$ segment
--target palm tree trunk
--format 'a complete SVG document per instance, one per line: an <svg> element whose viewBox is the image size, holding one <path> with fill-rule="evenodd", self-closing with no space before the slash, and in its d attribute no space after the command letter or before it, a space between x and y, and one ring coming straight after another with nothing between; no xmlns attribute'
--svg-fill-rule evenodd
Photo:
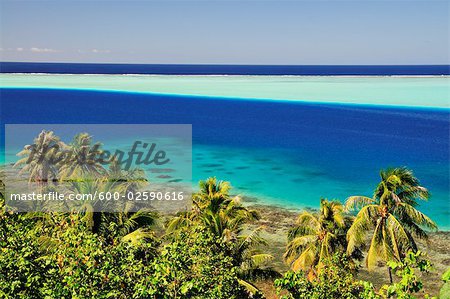
<svg viewBox="0 0 450 299"><path fill-rule="evenodd" d="M388 270L390 282L391 285L393 283L392 272L391 268L389 267L388 266Z"/></svg>

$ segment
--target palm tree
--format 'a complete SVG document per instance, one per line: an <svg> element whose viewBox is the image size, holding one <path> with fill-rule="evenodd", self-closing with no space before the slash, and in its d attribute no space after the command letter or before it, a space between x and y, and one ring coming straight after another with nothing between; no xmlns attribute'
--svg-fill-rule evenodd
<svg viewBox="0 0 450 299"><path fill-rule="evenodd" d="M233 245L230 254L233 259L235 265L239 267L239 283L247 289L250 293L255 294L259 290L247 280L257 277L268 276L274 276L275 272L269 268L264 268L266 262L273 259L272 255L263 253L257 248L266 243L259 235L261 228L259 227L247 234L243 234L244 225L254 220L259 220L259 214L255 211L242 206L239 197L233 197L230 195L231 185L227 182L218 180L214 177L199 182L200 190L193 195L193 207L191 211L181 213L168 222L167 232L170 234L182 229L187 229L195 225L199 225L210 231L213 235Z"/></svg>
<svg viewBox="0 0 450 299"><path fill-rule="evenodd" d="M29 175L29 183L37 183L38 187L41 191L47 187L49 181L58 181L58 163L61 156L66 146L52 131L47 131L43 130L34 140L34 144L24 146L24 149L16 155L24 157L20 159L15 163L14 167L22 166L19 172L19 175L27 171Z"/></svg>
<svg viewBox="0 0 450 299"><path fill-rule="evenodd" d="M433 229L437 228L436 224L427 216L416 209L418 205L417 200L427 200L429 196L428 190L420 185L419 181L408 168L403 167L399 168L389 168L380 172L381 181L376 188L373 197L357 196L349 197L346 202L346 210L360 209L347 233L348 246L346 252L351 252L359 245L365 243L367 233L371 231L372 235L366 261L367 268L371 269L380 258L385 261L394 260L400 261L405 255L408 250L417 251L417 246L412 234L424 239L428 235L422 227ZM389 275L392 283L392 276L389 267Z"/></svg>
<svg viewBox="0 0 450 299"><path fill-rule="evenodd" d="M331 256L339 248L345 248L346 244L345 237L345 229L348 222L344 216L342 204L338 201L330 201L326 199L321 199L320 204L320 212L316 215L306 211L302 212L298 217L295 226L288 232L288 243L284 257L285 261L290 264L292 269L296 271L300 270L307 271L309 276L315 276L315 268L320 269L323 260Z"/></svg>
<svg viewBox="0 0 450 299"><path fill-rule="evenodd" d="M68 148L68 158L63 160L60 166L60 172L61 180L83 177L87 176L98 177L102 175L105 171L103 167L96 158L102 153L101 147L101 143L92 144L92 136L87 133L80 133L74 137Z"/></svg>
<svg viewBox="0 0 450 299"><path fill-rule="evenodd" d="M192 198L193 202L192 209L189 211L181 212L169 221L167 227L167 231L169 234L181 229L187 228L195 222L199 222L201 217L208 212L213 216L222 209L226 207L232 200L229 192L231 188L229 182L219 181L214 177L211 177L204 181L202 179L199 183L199 191L193 194ZM219 225L215 227L212 226L213 221L207 221L210 223L205 226L210 228L212 232L216 235L222 236L222 231ZM207 217L203 217L203 220L208 220Z"/></svg>
<svg viewBox="0 0 450 299"><path fill-rule="evenodd" d="M82 207L78 207L78 211L84 215L83 218L88 227L93 232L101 235L110 242L118 239L136 244L149 238L153 238L153 234L148 228L156 223L158 217L157 213L142 209L136 210L133 202L129 201L110 202L106 201L96 202L85 202ZM87 177L80 179L71 181L71 185L70 189L79 194L98 194L107 192L112 194L116 193L123 194L136 191L148 183L144 171L137 169L127 171L120 169L120 165L113 163L111 168L105 176L101 177ZM120 208L120 212L110 213L104 213L96 211L95 204L100 204L105 205L110 204L121 205L109 208L116 210Z"/></svg>
<svg viewBox="0 0 450 299"><path fill-rule="evenodd" d="M217 210L223 205L225 206L227 203L231 201L229 193L231 187L228 182L221 181L217 182L216 177L210 178L204 181L202 179L199 183L199 191L192 196L193 202L192 210L178 213L178 215L170 220L167 224L167 232L170 234L181 229L187 228L196 221L198 221L199 216L208 205Z"/></svg>
<svg viewBox="0 0 450 299"><path fill-rule="evenodd" d="M233 200L230 195L231 186L229 182L223 181L218 181L215 177L211 177L206 180L199 182L199 191L193 195L193 201L197 209L197 211L207 209L213 213L217 213L221 209L225 207Z"/></svg>
<svg viewBox="0 0 450 299"><path fill-rule="evenodd" d="M242 205L239 197L230 197L231 186L229 182L217 180L214 176L204 181L199 182L200 190L193 195L193 206L191 211L183 212L169 221L166 232L171 233L180 229L186 228L194 224L200 224L210 231L213 235L226 241L234 242L238 240L243 229L243 225L259 218L259 214L254 210L250 210Z"/></svg>
<svg viewBox="0 0 450 299"><path fill-rule="evenodd" d="M159 217L157 213L141 209L136 212L131 211L132 206L132 202L127 202L123 211L112 213L102 213L101 222L99 232L102 235L110 242L115 242L115 240L119 240L122 242L129 242L134 245L137 245L150 239L154 239L154 233L150 228L157 223Z"/></svg>
<svg viewBox="0 0 450 299"><path fill-rule="evenodd" d="M119 162L115 158L111 162L109 169L104 176L107 178L107 187L115 190L121 194L127 195L127 194L136 192L147 185L149 182L146 175L145 171L139 168L135 168L128 170L123 170Z"/></svg>
<svg viewBox="0 0 450 299"><path fill-rule="evenodd" d="M242 225L251 221L259 219L259 215L256 211L245 208L240 202L239 197L231 197L229 193L231 189L229 182L219 181L214 177L199 182L200 190L193 195L193 206L191 211L181 213L168 222L168 232L170 233L184 227L186 227L194 222L199 222L212 232L214 235L227 241L232 241L237 239L237 235L242 231Z"/></svg>

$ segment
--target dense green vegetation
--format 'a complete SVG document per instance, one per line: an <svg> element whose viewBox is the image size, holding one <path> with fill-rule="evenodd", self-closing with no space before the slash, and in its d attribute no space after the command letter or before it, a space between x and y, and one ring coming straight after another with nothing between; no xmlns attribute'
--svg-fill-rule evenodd
<svg viewBox="0 0 450 299"><path fill-rule="evenodd" d="M282 296L282 299L315 298L356 298L377 298L373 286L367 282L357 281L354 277L356 270L356 266L347 255L340 253L336 253L330 256L321 258L321 269L313 278L302 270L298 271L289 271L282 278L275 280L275 285L279 291L286 290L289 294Z"/></svg>
<svg viewBox="0 0 450 299"><path fill-rule="evenodd" d="M434 222L418 210L418 199L427 199L429 195L410 170L402 167L380 171L381 180L372 197L356 196L349 197L345 205L336 200L321 199L319 212L302 212L288 233L288 240L284 257L291 270L285 273L278 273L272 266L273 256L266 253L267 243L260 235L264 228L253 225L261 216L254 210L243 205L238 197L233 196L230 183L211 178L200 182L198 191L192 197L192 209L175 215L159 215L155 212L143 210L132 212L126 207L119 213L94 212L93 206L85 205L73 212L61 213L52 212L16 213L5 210L4 185L0 185L0 298L261 298L265 296L257 287L258 281L275 279L274 286L282 298L412 298L423 296L423 284L418 273L433 270L424 253L418 250L415 238L427 238L427 231L423 228L436 229ZM69 183L69 190L83 193L99 190L119 190L126 193L139 190L148 184L143 171L138 169L124 170L114 160L107 170L98 164L90 164L74 158L69 164L55 165L45 157L25 163L31 149L25 148L20 154L24 158L15 165L43 190L50 187L55 180L63 180ZM34 141L41 148L56 143L72 152L99 150L88 134L78 134L70 145L62 144L60 139L51 132L44 131ZM377 289L369 282L356 279L356 274L364 257L370 270L380 260L389 270L392 283ZM444 286L441 292L441 299L448 295L449 271L443 276Z"/></svg>

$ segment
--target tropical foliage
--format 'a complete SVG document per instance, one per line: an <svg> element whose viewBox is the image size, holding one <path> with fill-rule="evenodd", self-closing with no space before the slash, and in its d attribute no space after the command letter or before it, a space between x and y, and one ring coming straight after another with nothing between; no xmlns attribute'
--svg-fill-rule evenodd
<svg viewBox="0 0 450 299"><path fill-rule="evenodd" d="M319 270L323 265L323 260L330 257L339 249L342 251L346 246L345 234L346 230L346 220L343 211L343 207L341 203L337 201L329 201L325 199L321 199L320 204L320 212L316 215L306 211L302 212L298 217L295 226L288 232L288 243L284 257L287 263L289 263L294 271L302 270L307 272L313 276L317 265Z"/></svg>
<svg viewBox="0 0 450 299"><path fill-rule="evenodd" d="M59 170L59 179L65 181L63 180L74 178L84 177L88 176L97 177L104 173L104 168L99 162L91 158L101 154L102 152L100 143L92 144L92 137L87 133L81 133L76 135L71 143L66 147L67 149L64 154L65 158Z"/></svg>
<svg viewBox="0 0 450 299"><path fill-rule="evenodd" d="M307 273L300 271L290 271L285 274L284 277L276 280L275 285L280 293L284 291L288 293L280 298L284 299L319 299L338 298L347 299L370 298L377 298L373 286L369 283L365 283L361 281L357 281L354 277L356 269L350 258L340 252L335 254L322 258L322 269L313 280L309 279Z"/></svg>
<svg viewBox="0 0 450 299"><path fill-rule="evenodd" d="M230 252L233 262L238 268L239 281L251 294L255 294L259 293L258 289L247 280L252 278L277 275L271 268L265 267L265 264L274 258L270 255L259 251L258 246L265 245L265 242L259 235L261 228L257 228L245 234L243 233L244 225L260 218L258 213L243 206L240 202L239 198L230 196L231 185L228 182L220 181L213 177L199 183L199 191L193 195L193 206L192 211L185 212L170 220L168 224L168 233L171 234L178 231L182 231L189 227L196 226L202 227L209 231L212 235L230 245L231 252Z"/></svg>
<svg viewBox="0 0 450 299"><path fill-rule="evenodd" d="M409 250L417 251L417 246L413 236L424 238L428 237L423 227L433 229L437 228L436 224L427 216L417 209L418 204L417 200L427 200L429 196L428 190L420 185L419 181L410 170L403 168L394 168L380 171L381 180L376 188L372 198L361 196L352 196L347 199L346 206L347 210L360 209L347 233L348 246L346 252L351 253L357 246L365 242L367 233L371 232L370 244L366 259L367 267L372 268L380 259L386 262L392 260L401 261Z"/></svg>
<svg viewBox="0 0 450 299"><path fill-rule="evenodd" d="M439 295L440 298L450 298L450 268L448 268L444 274L442 276L443 285L440 290Z"/></svg>
<svg viewBox="0 0 450 299"><path fill-rule="evenodd" d="M60 159L61 149L65 148L65 144L51 131L42 131L34 140L33 145L26 145L23 150L16 154L22 158L17 161L14 166L17 167L21 166L19 174L28 173L29 182L37 184L41 189L47 187L49 183L58 179L58 167L56 162Z"/></svg>
<svg viewBox="0 0 450 299"><path fill-rule="evenodd" d="M159 255L149 266L152 274L143 278L142 284L137 290L137 298L212 298L248 298L248 292L240 285L238 275L239 270L234 263L233 258L229 253L232 249L231 244L217 238L209 232L198 227L189 232L181 232L179 236L161 250ZM253 297L255 298L259 295L255 293Z"/></svg>
<svg viewBox="0 0 450 299"><path fill-rule="evenodd" d="M381 295L386 298L395 297L399 299L409 299L416 298L412 295L419 292L423 289L423 284L416 274L416 269L424 273L428 273L431 269L432 265L428 260L424 258L424 254L420 251L414 252L408 251L403 260L399 261L389 261L388 265L400 279L399 282L383 286L381 290Z"/></svg>
<svg viewBox="0 0 450 299"><path fill-rule="evenodd" d="M0 180L0 298L261 298L264 294L256 287L261 280L277 278L274 285L282 299L313 298L397 298L408 299L426 295L420 277L433 269L424 254L418 250L415 238L427 238L427 230L436 228L435 222L418 210L418 200L428 200L429 194L410 170L403 168L381 170L381 179L372 197L352 196L347 199L345 206L336 200L321 199L319 212L301 212L287 235L287 242L284 259L291 269L282 276L272 266L275 257L265 251L267 243L261 236L265 228L256 223L261 217L255 210L242 204L239 197L233 195L230 183L212 177L200 182L198 190L192 197L192 208L176 215L159 215L148 210L136 209L131 202L124 203L119 213L98 212L94 204L85 203L67 212L13 213L5 209L5 186ZM101 191L111 191L125 194L137 192L149 184L144 171L140 169L124 170L116 160L112 158L109 168L75 157L84 153L101 153L101 143L93 143L90 134L83 133L76 136L70 144L65 144L52 132L44 131L18 154L22 157L16 165L21 175L28 174L30 183L42 190L63 182L67 192L86 194ZM357 259L367 249L366 264L371 270L378 260L383 260L396 281L377 289L369 282L355 279L360 266ZM449 275L447 270L441 294L444 299L448 291ZM64 163L54 163L63 157L56 152L56 148L62 148L66 158Z"/></svg>
<svg viewBox="0 0 450 299"><path fill-rule="evenodd" d="M284 277L276 280L275 285L279 293L288 293L280 297L283 299L292 299L307 298L322 299L334 298L357 299L361 298L374 299L385 299L389 298L406 299L412 299L420 297L425 298L430 298L430 296L422 291L423 287L423 283L417 276L416 269L423 273L428 273L431 269L431 264L420 251L414 252L408 251L404 259L400 262L390 261L389 266L395 273L399 280L398 282L383 286L377 291L372 284L366 281L357 280L354 276L357 270L355 265L347 255L340 253L335 253L334 255L323 260L323 269L314 280L309 280L302 270L298 272L291 271L286 273Z"/></svg>

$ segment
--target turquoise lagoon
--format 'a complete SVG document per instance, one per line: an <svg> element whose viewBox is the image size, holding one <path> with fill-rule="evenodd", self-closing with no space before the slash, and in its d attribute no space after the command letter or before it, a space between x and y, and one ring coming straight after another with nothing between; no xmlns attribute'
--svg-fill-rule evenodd
<svg viewBox="0 0 450 299"><path fill-rule="evenodd" d="M212 176L231 181L236 194L240 194L247 201L280 206L292 209L317 208L321 197L343 200L350 195L371 195L379 180L378 173L381 168L403 166L411 168L432 193L431 201L420 208L437 221L441 229L450 229L449 177L450 158L449 149L449 130L450 126L449 99L449 77L370 77L242 76L83 75L1 74L2 123L192 123L193 143L193 182ZM171 179L177 179L173 173Z"/></svg>

